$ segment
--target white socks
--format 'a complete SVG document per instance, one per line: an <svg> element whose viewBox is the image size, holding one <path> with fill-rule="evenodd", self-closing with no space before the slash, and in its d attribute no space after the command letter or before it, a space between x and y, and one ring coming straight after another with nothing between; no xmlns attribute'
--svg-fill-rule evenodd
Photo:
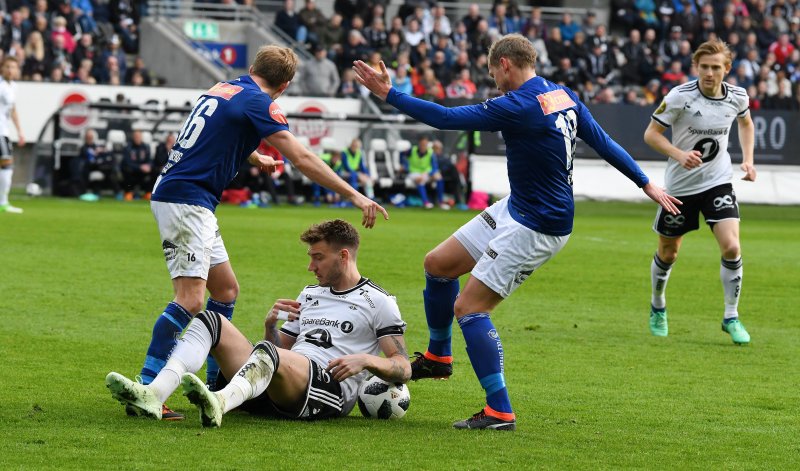
<svg viewBox="0 0 800 471"><path fill-rule="evenodd" d="M205 324L196 318L191 321L182 337L178 341L166 364L149 386L163 403L179 386L183 374L189 372L194 373L202 367L212 347L212 336Z"/></svg>
<svg viewBox="0 0 800 471"><path fill-rule="evenodd" d="M0 169L0 206L8 204L8 197L11 187L13 172L13 167L6 168Z"/></svg>
<svg viewBox="0 0 800 471"><path fill-rule="evenodd" d="M741 256L737 260L731 260L721 259L720 274L720 278L722 283L724 296L724 319L738 317L738 304L742 281L743 270Z"/></svg>
<svg viewBox="0 0 800 471"><path fill-rule="evenodd" d="M275 369L275 364L270 356L264 349L260 348L261 344L258 344L244 366L237 372L226 387L217 393L222 396L225 413L237 407L246 401L259 396L266 390L272 378Z"/></svg>
<svg viewBox="0 0 800 471"><path fill-rule="evenodd" d="M662 310L666 308L665 292L672 265L660 260L656 253L651 264L651 285L652 289L651 298L651 304L653 308Z"/></svg>

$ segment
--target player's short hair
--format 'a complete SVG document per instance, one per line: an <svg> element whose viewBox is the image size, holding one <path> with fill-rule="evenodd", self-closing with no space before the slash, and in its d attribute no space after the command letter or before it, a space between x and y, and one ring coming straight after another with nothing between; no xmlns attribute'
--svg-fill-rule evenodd
<svg viewBox="0 0 800 471"><path fill-rule="evenodd" d="M537 53L531 42L523 36L515 33L507 35L496 41L491 45L488 55L488 64L493 66L499 65L501 57L505 57L518 67L523 68L534 68L537 57Z"/></svg>
<svg viewBox="0 0 800 471"><path fill-rule="evenodd" d="M4 66L5 64L9 62L13 62L17 64L19 66L20 62L18 58L14 56L5 56L0 64L0 67Z"/></svg>
<svg viewBox="0 0 800 471"><path fill-rule="evenodd" d="M334 219L313 225L300 235L300 240L309 245L323 241L336 248L349 248L354 252L358 249L360 240L359 234L356 228L346 221L339 219Z"/></svg>
<svg viewBox="0 0 800 471"><path fill-rule="evenodd" d="M298 59L295 53L289 48L272 45L267 45L261 47L258 51L252 66L253 74L264 79L270 87L278 87L287 82L292 80L297 69Z"/></svg>
<svg viewBox="0 0 800 471"><path fill-rule="evenodd" d="M717 39L703 42L695 51L692 57L693 63L698 64L701 58L706 55L723 54L724 58L724 62L726 66L730 66L732 63L732 52L726 43L720 40Z"/></svg>

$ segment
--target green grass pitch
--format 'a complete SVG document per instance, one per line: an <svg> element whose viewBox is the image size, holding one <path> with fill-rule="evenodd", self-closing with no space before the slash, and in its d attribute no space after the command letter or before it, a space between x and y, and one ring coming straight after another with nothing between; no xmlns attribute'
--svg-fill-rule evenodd
<svg viewBox="0 0 800 471"><path fill-rule="evenodd" d="M104 388L104 375L113 370L132 376L139 372L153 322L172 295L154 221L146 204L105 201L96 204L54 199L17 200L25 215L0 214L0 444L0 469L460 469L593 469L622 468L701 469L792 469L800 459L800 417L799 398L800 319L797 306L800 293L800 207L742 206L742 238L745 272L740 314L753 339L751 345L737 348L720 329L722 310L718 247L707 228L688 235L668 288L670 337L654 338L648 332L649 266L657 239L650 229L655 210L654 205L587 202L577 204L575 231L563 252L541 269L492 314L506 351L506 377L519 423L517 433L456 431L450 425L482 408L484 397L470 366L459 329L454 327L455 374L450 380L410 383L412 404L404 420L385 422L363 419L357 410L346 419L314 423L270 420L235 412L226 416L221 430L202 430L194 408L178 393L168 403L188 416L184 422L172 423L128 418ZM234 321L252 340L261 336L264 313L276 297L293 297L314 278L306 271L307 255L297 235L311 223L338 216L359 223L357 210L294 208L256 210L222 206L217 215L241 288ZM425 349L427 332L421 300L423 255L475 213L396 209L372 231L362 230L361 271L395 294L408 325L407 340L410 351Z"/></svg>

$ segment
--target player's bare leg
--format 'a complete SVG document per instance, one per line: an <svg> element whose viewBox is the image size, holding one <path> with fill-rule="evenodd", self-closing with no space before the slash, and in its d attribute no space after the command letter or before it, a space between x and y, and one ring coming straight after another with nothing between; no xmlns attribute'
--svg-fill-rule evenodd
<svg viewBox="0 0 800 471"><path fill-rule="evenodd" d="M424 265L426 276L426 288L423 294L426 315L429 331L429 343L426 353L415 352L416 357L412 362L412 379L416 380L424 378L447 379L452 373L452 351L451 347L452 325L454 315L453 306L459 291L458 277L470 272L475 265L475 261L463 245L456 238L451 236L440 244L426 255Z"/></svg>
<svg viewBox="0 0 800 471"><path fill-rule="evenodd" d="M174 301L185 309L189 314L193 316L202 310L207 283L205 279L197 277L177 277L172 280L175 294Z"/></svg>
<svg viewBox="0 0 800 471"><path fill-rule="evenodd" d="M721 330L730 334L733 342L741 345L750 343L750 335L739 320L738 311L738 304L741 291L743 273L739 232L739 221L735 219L725 219L713 225L713 232L720 248L721 258L720 275L724 296L724 317Z"/></svg>
<svg viewBox="0 0 800 471"><path fill-rule="evenodd" d="M504 353L499 335L490 318L490 312L503 300L501 296L475 277L471 275L455 304L455 315L464 335L467 351L474 371L486 393L487 406L471 417L453 424L457 429L488 429L513 431L516 427L515 415L512 410L504 377Z"/></svg>
<svg viewBox="0 0 800 471"><path fill-rule="evenodd" d="M650 331L655 336L664 337L668 335L668 325L665 293L672 266L677 259L678 254L683 238L682 236L674 237L667 237L660 235L656 254L655 254L651 263L651 306L649 322Z"/></svg>
<svg viewBox="0 0 800 471"><path fill-rule="evenodd" d="M11 188L13 172L13 159L7 158L0 158L0 212L18 214L23 212L23 210L9 204L8 197Z"/></svg>

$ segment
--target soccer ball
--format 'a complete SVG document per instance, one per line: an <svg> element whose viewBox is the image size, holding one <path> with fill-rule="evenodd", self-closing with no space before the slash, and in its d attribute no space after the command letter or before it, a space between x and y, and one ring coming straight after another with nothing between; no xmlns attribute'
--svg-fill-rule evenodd
<svg viewBox="0 0 800 471"><path fill-rule="evenodd" d="M30 182L26 187L26 191L27 195L33 197L40 196L42 195L42 191L41 186L34 182Z"/></svg>
<svg viewBox="0 0 800 471"><path fill-rule="evenodd" d="M357 402L359 409L364 417L370 418L389 419L398 419L403 417L408 409L410 404L410 393L406 384L398 383L389 383L376 376L372 376L363 382L359 389Z"/></svg>

